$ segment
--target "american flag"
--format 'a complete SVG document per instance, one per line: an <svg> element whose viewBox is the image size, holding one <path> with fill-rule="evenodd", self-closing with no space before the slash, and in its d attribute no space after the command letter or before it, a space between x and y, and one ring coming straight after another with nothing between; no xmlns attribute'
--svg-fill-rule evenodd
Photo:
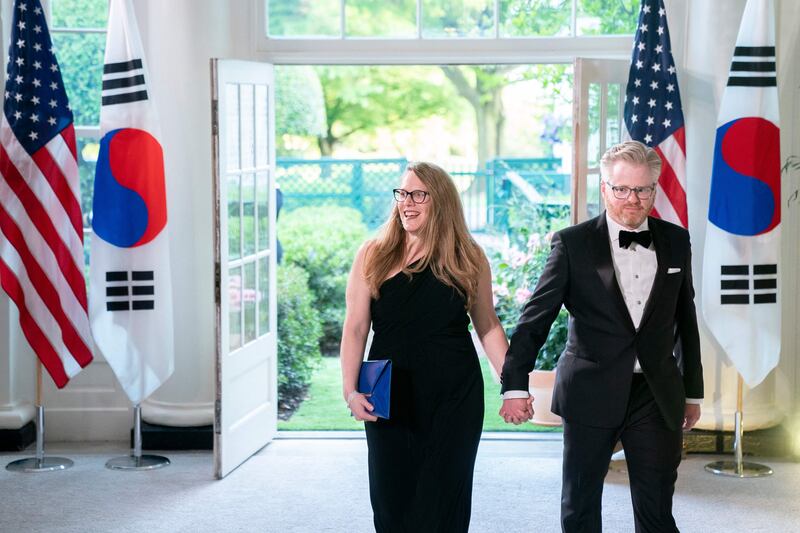
<svg viewBox="0 0 800 533"><path fill-rule="evenodd" d="M632 60L626 92L624 119L630 138L644 143L657 151L663 163L653 212L654 216L688 228L688 215L686 193L686 155L685 130L675 66L672 55L666 15L663 0L643 0L632 55Z"/></svg>
<svg viewBox="0 0 800 533"><path fill-rule="evenodd" d="M15 0L5 88L4 111L0 126L0 283L19 310L21 330L59 388L92 361L92 344L87 311L78 169L73 118L39 0Z"/></svg>

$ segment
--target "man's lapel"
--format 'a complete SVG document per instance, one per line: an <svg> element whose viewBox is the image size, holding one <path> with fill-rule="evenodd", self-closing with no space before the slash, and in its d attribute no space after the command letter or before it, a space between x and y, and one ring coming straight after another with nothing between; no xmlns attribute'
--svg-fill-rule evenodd
<svg viewBox="0 0 800 533"><path fill-rule="evenodd" d="M653 285L649 296L646 303L639 329L643 328L652 314L658 301L667 276L668 266L671 249L669 238L662 225L650 218L648 224L653 240L653 245L655 249L657 261L657 269Z"/></svg>
<svg viewBox="0 0 800 533"><path fill-rule="evenodd" d="M602 213L598 218L597 223L592 226L589 241L592 250L595 267L602 282L615 305L628 326L631 330L635 329L618 283L616 277L611 253L607 221L605 213Z"/></svg>

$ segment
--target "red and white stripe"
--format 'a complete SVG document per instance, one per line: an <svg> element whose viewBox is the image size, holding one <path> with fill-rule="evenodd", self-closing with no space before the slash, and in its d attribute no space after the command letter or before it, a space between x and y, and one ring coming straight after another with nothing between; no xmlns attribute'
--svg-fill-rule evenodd
<svg viewBox="0 0 800 533"><path fill-rule="evenodd" d="M688 229L688 211L686 191L686 159L685 128L681 127L658 145L655 149L662 161L662 168L658 183L658 191L656 195L652 215Z"/></svg>
<svg viewBox="0 0 800 533"><path fill-rule="evenodd" d="M0 260L0 284L19 308L21 330L59 388L92 361L92 339L88 320L76 144L73 126L69 126L32 156L21 147L3 113L0 120Z"/></svg>

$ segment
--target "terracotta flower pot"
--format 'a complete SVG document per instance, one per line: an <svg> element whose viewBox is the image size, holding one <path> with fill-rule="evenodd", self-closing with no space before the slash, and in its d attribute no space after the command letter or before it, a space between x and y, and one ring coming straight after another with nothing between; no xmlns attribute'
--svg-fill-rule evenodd
<svg viewBox="0 0 800 533"><path fill-rule="evenodd" d="M534 415L531 422L543 426L559 426L563 424L560 416L551 413L551 402L556 373L554 370L545 371L541 370L534 370L529 375L529 392L534 396Z"/></svg>

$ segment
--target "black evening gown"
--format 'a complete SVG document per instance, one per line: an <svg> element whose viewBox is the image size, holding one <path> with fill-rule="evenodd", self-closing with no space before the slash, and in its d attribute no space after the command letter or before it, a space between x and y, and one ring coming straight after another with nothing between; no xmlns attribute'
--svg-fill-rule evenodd
<svg viewBox="0 0 800 533"><path fill-rule="evenodd" d="M376 532L467 532L469 527L474 463L481 435L484 410L482 377L476 352L468 330L469 321L464 300L457 291L438 280L429 268L409 278L402 272L384 282L378 299L370 302L374 334L368 359L391 359L393 366L391 408L390 419L365 423L369 452L368 459L371 502Z"/></svg>

